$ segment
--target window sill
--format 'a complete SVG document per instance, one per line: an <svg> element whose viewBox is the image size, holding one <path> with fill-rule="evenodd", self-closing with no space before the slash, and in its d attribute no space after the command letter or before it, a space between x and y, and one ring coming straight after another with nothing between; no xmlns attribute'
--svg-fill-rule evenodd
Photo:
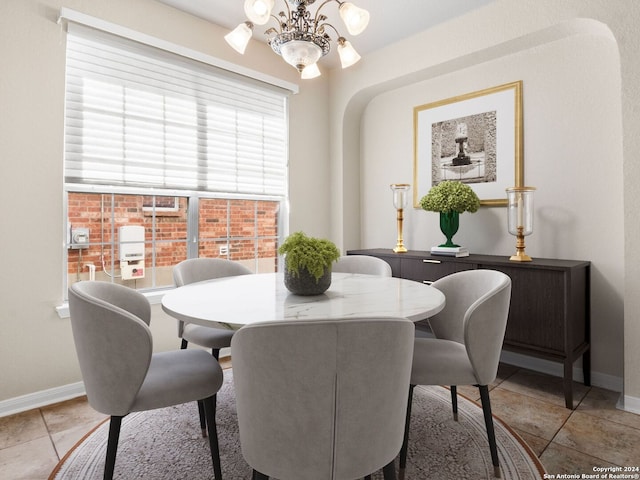
<svg viewBox="0 0 640 480"><path fill-rule="evenodd" d="M160 304L162 299L164 295L169 289L164 289L162 290L157 290L149 292L142 292L143 294L148 300L151 305ZM57 313L59 317L63 319L70 317L69 311L69 307L68 302L64 302L64 303L60 305L55 307Z"/></svg>

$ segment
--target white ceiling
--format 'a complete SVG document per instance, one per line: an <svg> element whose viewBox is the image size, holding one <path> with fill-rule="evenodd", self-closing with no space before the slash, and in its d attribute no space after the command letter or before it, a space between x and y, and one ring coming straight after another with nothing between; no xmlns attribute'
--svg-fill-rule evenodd
<svg viewBox="0 0 640 480"><path fill-rule="evenodd" d="M325 5L323 12L340 32L351 42L356 50L363 56L378 49L460 15L489 3L494 0L351 0L355 4L370 11L370 23L366 30L357 37L349 37L339 18L337 5ZM227 28L232 29L240 23L246 20L243 9L244 0L156 0L158 1ZM265 30L276 23L273 19L267 25L254 27L254 38L261 41L266 41ZM330 53L322 62L333 66L337 65L337 55ZM274 11L286 10L283 4L284 0L276 0ZM322 2L318 0L315 4L309 7L313 13ZM451 31L452 37L456 33Z"/></svg>

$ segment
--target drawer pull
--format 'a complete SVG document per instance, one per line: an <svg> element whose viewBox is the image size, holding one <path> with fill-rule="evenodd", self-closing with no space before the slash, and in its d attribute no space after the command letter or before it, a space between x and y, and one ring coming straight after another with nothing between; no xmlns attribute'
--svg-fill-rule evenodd
<svg viewBox="0 0 640 480"><path fill-rule="evenodd" d="M431 285L435 282L427 280L423 280L423 282L422 283L427 285Z"/></svg>
<svg viewBox="0 0 640 480"><path fill-rule="evenodd" d="M424 263L440 264L442 262L438 260L426 259L422 259L423 263Z"/></svg>

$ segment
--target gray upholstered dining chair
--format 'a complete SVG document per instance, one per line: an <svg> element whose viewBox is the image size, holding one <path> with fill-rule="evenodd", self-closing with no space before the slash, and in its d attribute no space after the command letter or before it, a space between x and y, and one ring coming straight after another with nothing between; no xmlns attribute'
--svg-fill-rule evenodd
<svg viewBox="0 0 640 480"><path fill-rule="evenodd" d="M365 255L346 255L340 257L332 266L332 272L369 274L390 277L392 276L392 270L390 265L385 261L376 257Z"/></svg>
<svg viewBox="0 0 640 480"><path fill-rule="evenodd" d="M488 385L495 380L508 316L511 293L511 279L505 274L496 270L478 269L453 273L434 282L432 286L443 292L446 298L446 308L428 320L435 338L416 338L415 343L404 440L400 458L400 470L402 478L406 464L413 388L417 385L450 385L454 419L457 420L457 385L476 385L479 389L495 476L501 477L490 402Z"/></svg>
<svg viewBox="0 0 640 480"><path fill-rule="evenodd" d="M231 347L241 450L246 461L254 470L254 479L274 477L283 480L341 480L362 478L382 468L385 480L396 479L394 461L402 444L404 423L415 328L412 322L403 318L353 318L338 320L294 321L258 323L245 326L235 333Z"/></svg>
<svg viewBox="0 0 640 480"><path fill-rule="evenodd" d="M249 274L253 273L249 268L237 262L231 260L218 258L203 258L186 259L173 267L173 274L174 282L178 287L197 282L223 277ZM224 328L205 327L193 324L187 324L178 320L178 336L182 339L181 348L186 349L189 342L211 349L213 356L218 360L220 348L229 347L234 331Z"/></svg>
<svg viewBox="0 0 640 480"><path fill-rule="evenodd" d="M216 359L203 350L181 350L153 353L153 339L149 328L150 318L150 305L142 294L125 286L104 282L84 281L75 283L69 289L69 304L71 323L75 346L89 404L97 411L110 416L110 423L104 474L104 479L111 479L114 472L118 441L123 417L132 412L156 409L198 400L203 401L209 433L209 439L215 478L221 480L221 472L215 416L215 397L222 384L223 378L222 370Z"/></svg>
<svg viewBox="0 0 640 480"><path fill-rule="evenodd" d="M232 260L217 258L203 258L187 259L174 266L173 271L174 282L178 287L197 282L223 277L249 274L253 273L249 268ZM181 340L181 349L186 349L189 342L211 350L212 355L219 360L219 353L222 348L229 347L234 331L229 329L203 326L186 323L178 319L178 335ZM202 434L204 438L207 432L203 404L198 402L199 415Z"/></svg>

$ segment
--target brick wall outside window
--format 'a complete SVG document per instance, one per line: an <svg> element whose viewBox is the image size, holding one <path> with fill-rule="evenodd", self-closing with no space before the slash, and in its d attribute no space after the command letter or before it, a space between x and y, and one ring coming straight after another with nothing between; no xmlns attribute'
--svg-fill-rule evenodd
<svg viewBox="0 0 640 480"><path fill-rule="evenodd" d="M155 211L148 206L153 205L153 197L138 195L68 192L68 218L71 228L89 228L89 248L78 249L68 248L68 266L69 284L88 277L88 264L95 265L96 279L106 279L119 274L118 227L129 225L140 225L145 227L145 281L136 280L136 287L155 286L150 284L155 252L156 286L170 285L172 281L170 273L172 266L187 258L187 216L188 198L178 197L177 208L170 208L176 205L174 197L156 197L156 207L163 207ZM212 199L200 198L199 203L199 239L198 256L203 257L220 257L240 261L254 270L275 271L277 262L278 201ZM110 271L113 259L115 271Z"/></svg>

